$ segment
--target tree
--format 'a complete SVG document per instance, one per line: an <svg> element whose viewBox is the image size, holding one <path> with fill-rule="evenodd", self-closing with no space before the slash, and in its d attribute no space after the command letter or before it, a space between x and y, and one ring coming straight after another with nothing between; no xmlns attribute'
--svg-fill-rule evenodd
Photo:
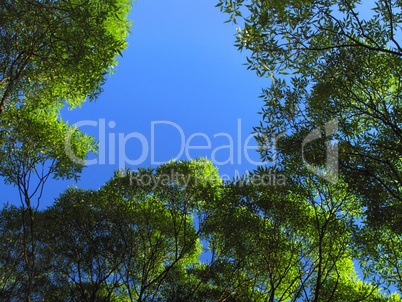
<svg viewBox="0 0 402 302"><path fill-rule="evenodd" d="M206 232L209 236L213 256L220 260L219 273L211 278L222 287L216 300L220 301L230 297L236 300L261 301L387 301L386 296L381 293L377 284L359 279L353 264L355 245L352 235L355 225L355 218L359 213L360 209L354 202L353 198L342 183L333 185L309 179L307 184L290 181L285 185L272 187L258 184L256 174L244 184L244 180L227 186L225 193L213 209L206 222ZM263 170L257 175L262 176Z"/></svg>
<svg viewBox="0 0 402 302"><path fill-rule="evenodd" d="M117 63L117 57L125 47L129 24L127 17L130 7L130 1L123 0L87 1L24 1L3 1L1 5L0 18L0 142L0 174L8 184L16 186L20 194L22 231L22 254L28 279L26 288L22 289L25 293L24 298L29 301L34 290L36 273L36 235L34 217L41 198L44 186L49 177L60 178L77 178L83 167L87 153L95 150L95 145L91 138L85 135L61 119L60 110L66 103L71 107L77 107L88 98L93 99L100 91L106 75Z"/></svg>
<svg viewBox="0 0 402 302"><path fill-rule="evenodd" d="M10 107L18 107L21 101L35 103L41 100L44 94L50 96L53 102L61 106L66 102L73 107L80 105L89 96L92 100L100 91L100 85L105 81L105 76L117 63L116 56L122 52L126 45L125 39L130 25L127 17L132 1L124 0L105 0L94 2L81 0L77 1L66 0L52 1L25 0L11 1L2 1L0 20L0 113Z"/></svg>
<svg viewBox="0 0 402 302"><path fill-rule="evenodd" d="M388 283L398 284L400 263L394 260L401 256L390 238L400 239L401 233L401 150L396 141L400 141L401 125L401 65L402 49L398 41L402 23L400 12L401 3L397 1L373 1L366 3L351 0L333 1L310 0L303 1L221 1L217 6L230 15L230 19L241 24L237 40L238 49L247 49L252 53L247 59L248 68L256 71L259 76L269 75L272 80L271 86L263 91L264 108L261 113L263 121L254 129L261 146L261 156L268 162L276 162L274 167L291 179L299 179L299 184L311 178L306 170L334 182L336 177L346 184L347 192L362 211L358 218L360 234L356 238L363 240L365 260L360 264L369 270L373 279L379 276L373 266L365 266L371 261L381 266ZM364 242L362 235L379 228L384 234L381 246L373 250L370 235ZM283 133L275 148L271 148L269 138L277 136ZM331 153L336 157L332 159L333 166L324 166ZM393 257L389 257L386 251L391 249ZM315 138L306 143L306 138Z"/></svg>
<svg viewBox="0 0 402 302"><path fill-rule="evenodd" d="M59 118L59 111L56 104L45 104L43 100L44 110L34 106L38 104L28 104L22 105L18 108L11 108L3 113L0 123L0 174L6 183L17 187L21 204L22 240L22 249L21 253L25 262L25 270L28 276L28 285L25 290L26 297L30 297L33 290L36 273L36 259L35 221L34 216L40 204L44 187L49 177L58 178L77 178L83 167L82 163L89 152L95 150L95 145L91 137L85 135L76 129L71 127Z"/></svg>
<svg viewBox="0 0 402 302"><path fill-rule="evenodd" d="M222 182L211 162L202 160L170 162L155 169L119 172L98 190L85 190L70 188L59 197L53 206L36 213L35 237L37 274L31 295L34 300L65 301L401 301L397 293L387 297L381 292L377 283L360 279L352 263L362 241L353 234L357 226L355 220L361 212L344 182L334 184L310 179L307 184L291 180L281 186L270 187L260 182L263 171L236 182ZM0 298L12 301L20 301L28 277L23 273L25 263L19 254L23 228L18 209L5 207L0 215L0 244L5 247L0 254L0 263L3 269L0 275ZM360 255L363 260L369 259L374 252L365 247ZM398 242L394 241L387 253L397 255ZM381 269L376 276L386 278L387 266L375 266Z"/></svg>
<svg viewBox="0 0 402 302"><path fill-rule="evenodd" d="M61 195L54 205L41 214L41 236L38 240L41 271L45 286L39 289L45 299L49 299L60 291L68 292L65 301L148 301L161 300L168 296L173 297L180 291L180 284L188 284L187 278L192 278L187 270L197 263L201 250L200 237L193 220L192 211L199 205L202 185L194 181L208 178L211 162L199 161L171 163L159 167L156 171L146 170L136 173L129 171L124 175L118 173L98 191L87 191L71 188ZM189 300L193 294L189 290L183 293Z"/></svg>
<svg viewBox="0 0 402 302"><path fill-rule="evenodd" d="M239 49L248 49L252 53L248 60L248 66L262 76L269 74L275 78L270 89L264 89L262 97L265 101L263 113L264 125L255 129L265 137L282 132L289 134L305 131L309 132L332 120L337 120L339 129L335 137L339 140L341 172L349 183L357 188L356 192L364 197L370 219L385 210L389 222L398 225L401 201L399 191L401 174L398 159L401 154L399 148L392 146L392 142L400 139L400 86L402 49L398 43L396 36L401 27L400 4L395 1L373 1L369 5L372 10L356 1L341 1L264 1L256 3L245 1L220 1L221 9L230 14L232 20L242 19L245 27L240 31L236 42ZM290 82L275 73L284 74L293 73Z"/></svg>
<svg viewBox="0 0 402 302"><path fill-rule="evenodd" d="M397 34L401 27L401 17L398 10L401 4L397 1L373 1L364 5L356 0L310 0L288 1L257 1L238 0L232 1L220 0L217 6L224 12L230 15L230 21L237 23L240 19L243 29L239 28L236 42L239 49L249 49L252 53L249 59L249 67L255 70L260 74L282 71L296 72L306 75L307 71L311 72L321 65L325 56L333 51L344 50L361 49L374 53L387 55L398 58L402 55L402 49L397 41Z"/></svg>
<svg viewBox="0 0 402 302"><path fill-rule="evenodd" d="M27 276L25 273L25 264L21 256L21 245L22 239L20 210L14 206L10 206L6 205L1 211L0 216L0 265L1 269L0 278L0 298L5 301L22 300L24 291L24 284L27 283Z"/></svg>

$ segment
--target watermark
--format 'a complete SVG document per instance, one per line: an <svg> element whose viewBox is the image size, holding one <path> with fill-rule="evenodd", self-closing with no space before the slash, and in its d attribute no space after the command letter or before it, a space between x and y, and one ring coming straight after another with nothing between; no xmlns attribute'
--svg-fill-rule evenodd
<svg viewBox="0 0 402 302"><path fill-rule="evenodd" d="M153 165L160 165L165 163L169 160L191 160L195 151L204 151L215 166L229 165L241 165L245 162L255 167L263 165L275 167L278 156L277 146L281 139L286 136L286 132L275 135L258 135L257 140L255 134L243 135L241 119L237 119L236 132L219 132L211 135L201 132L196 132L186 136L185 132L179 124L166 120L151 121L148 135L135 131L127 133L114 131L117 124L113 121L108 122L104 119L97 120L83 120L74 124L75 128L90 127L97 131L99 145L98 156L84 161L73 154L71 146L71 137L66 137L65 148L66 152L70 159L80 164L91 165L118 165L118 170L123 170L127 167L134 166L139 166L147 162ZM325 168L315 166L307 162L305 158L305 146L315 140L322 138L321 129L317 128L310 132L304 139L300 147L303 163L309 171L330 182L336 182L338 178L338 145L336 141L326 141L326 159ZM179 138L176 151L165 160L158 158L157 138L166 136L166 131L173 133ZM279 175L272 172L262 177L253 176L253 184L259 183L267 185L279 185L285 182L283 175ZM324 124L325 138L332 136L338 132L338 124L335 119ZM172 177L165 176L157 179L142 179L141 183L152 183L162 185L173 181ZM257 160L250 155L252 150L254 155L261 153L270 154L270 162ZM137 152L135 157L132 152L133 148ZM235 177L242 179L235 171ZM136 143L136 148L131 147ZM251 181L249 176L246 181ZM226 175L221 176L225 180Z"/></svg>
<svg viewBox="0 0 402 302"><path fill-rule="evenodd" d="M197 186L201 184L205 186L213 186L227 182L232 182L239 186L243 186L250 185L254 187L259 186L279 186L287 184L285 175L276 173L274 169L269 169L260 174L253 174L247 170L241 175L238 169L237 171L236 169L233 177L227 174L218 175L211 175L206 178L204 174L199 177L196 175L183 174L176 171L172 171L168 174L164 173L160 174L150 173L140 173L137 171L130 170L128 174L124 173L120 175L123 177L128 176L129 180L130 186L143 187L147 187L153 190L159 187L175 185L180 185L181 188L185 189L190 186Z"/></svg>
<svg viewBox="0 0 402 302"><path fill-rule="evenodd" d="M164 163L168 160L192 160L194 151L203 150L215 165L220 166L229 164L234 165L241 165L244 161L254 166L263 165L263 162L252 157L252 151L255 155L259 147L256 142L253 134L244 135L242 131L242 124L241 119L237 120L235 133L223 132L215 133L211 135L201 132L196 132L186 136L185 132L181 126L174 122L165 120L151 121L149 130L150 134L148 137L142 133L134 131L128 133L124 132L116 132L112 130L117 126L114 121L106 122L105 118L97 120L85 120L75 123L74 126L78 128L87 127L91 127L96 129L99 142L99 146L98 155L94 158L89 159L84 162L86 166L107 164L112 165L117 164L119 169L123 169L128 166L139 166L150 160L150 165L159 165ZM157 138L163 136L166 131L174 132L179 139L177 146L177 151L170 155L169 159L163 160L158 159ZM84 163L80 159L75 156L71 150L71 137L67 137L65 146L68 157L79 163ZM135 157L129 155L129 144L136 144L138 153Z"/></svg>
<svg viewBox="0 0 402 302"><path fill-rule="evenodd" d="M302 157L304 165L312 172L318 176L330 182L335 183L338 178L338 145L337 141L331 140L326 142L326 161L325 168L317 167L310 164L306 161L305 156L304 149L307 144L315 140L323 138L322 137L320 128L316 128L305 137L302 144ZM338 131L338 120L331 120L325 124L325 136L329 137L336 134Z"/></svg>

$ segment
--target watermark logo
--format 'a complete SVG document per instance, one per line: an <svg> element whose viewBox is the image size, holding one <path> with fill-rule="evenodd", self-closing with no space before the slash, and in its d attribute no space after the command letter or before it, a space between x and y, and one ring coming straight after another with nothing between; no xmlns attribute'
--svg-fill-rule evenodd
<svg viewBox="0 0 402 302"><path fill-rule="evenodd" d="M210 135L200 132L196 132L186 137L184 130L176 123L164 120L152 121L150 125L150 136L136 131L125 133L112 131L116 126L115 121L106 122L105 118L97 121L91 120L84 120L74 124L75 128L86 127L93 127L98 133L99 147L98 156L84 161L76 156L71 147L71 134L66 138L65 145L66 152L70 159L80 164L91 165L118 165L118 170L123 170L128 166L140 166L148 160L151 165L159 165L167 162L158 158L156 145L157 137L163 137L162 127L168 128L171 134L173 130L179 139L177 152L170 156L169 160L191 160L193 152L201 150L209 155L205 156L210 159L214 165L220 166L229 164L234 165L241 165L244 160L255 167L263 165L275 168L278 157L277 145L279 140L286 136L286 132L275 135L257 134L250 134L246 136L242 135L241 119L238 119L236 133L221 132ZM336 182L338 178L338 145L336 141L326 141L326 159L325 168L315 166L307 161L305 157L305 146L315 140L322 138L321 129L317 127L304 138L301 147L301 154L303 163L309 171L330 182ZM257 178L253 181L271 185L278 185L285 183L283 175L276 176L272 168L270 174ZM335 119L325 123L325 137L330 137L338 132L338 123ZM258 153L263 154L269 154L269 162L258 160L252 157L250 151L254 151L254 156ZM159 184L169 182L168 178L162 179L147 179L143 178L142 183L155 183ZM135 144L136 148L128 148L128 144ZM137 152L135 157L132 153L133 149ZM215 140L220 141L218 145Z"/></svg>
<svg viewBox="0 0 402 302"><path fill-rule="evenodd" d="M237 186L245 186L250 185L254 187L259 186L281 186L286 184L286 177L282 174L278 174L274 169L269 169L259 174L253 174L247 170L241 175L238 170L236 170L233 177L227 174L218 175L218 179L216 175L210 175L209 177L193 175L183 174L178 172L172 171L168 174L142 173L138 171L131 170L127 172L122 170L120 176L124 177L128 176L130 186L145 187L149 187L153 190L159 187L168 186L174 184L179 184L184 189L192 185L195 186L202 184L206 186L214 186L220 183L231 182L233 181Z"/></svg>
<svg viewBox="0 0 402 302"><path fill-rule="evenodd" d="M148 136L136 131L128 132L116 132L112 130L117 126L114 121L106 122L105 118L97 121L91 120L87 120L79 121L73 125L77 128L89 127L96 130L99 143L98 155L94 158L89 159L85 161L85 166L98 165L118 165L118 169L123 169L127 166L138 166L148 162L152 165L160 165L171 159L176 160L182 159L186 160L190 160L194 158L193 154L197 152L205 152L214 164L220 166L229 164L234 165L241 165L244 161L255 166L262 165L265 163L257 159L256 152L259 148L254 139L254 135L250 134L246 136L242 132L242 126L241 119L237 119L236 129L235 133L221 132L210 135L200 132L196 132L186 136L185 132L181 126L174 122L165 120L151 121ZM176 152L170 153L168 159L164 160L160 160L160 149L156 148L158 139L166 135L166 133L173 134L177 139L174 144L177 148ZM71 136L68 136L65 143L66 152L70 159L81 164L84 163L72 153L71 142ZM130 146L136 145L135 151L140 151L133 154L134 148L128 146Z"/></svg>
<svg viewBox="0 0 402 302"><path fill-rule="evenodd" d="M305 158L304 147L309 143L315 140L323 138L322 137L320 128L316 128L305 137L302 143L302 157L304 165L312 172L322 178L330 182L335 183L338 178L338 143L335 141L326 141L326 163L324 169L319 167L314 166L308 163ZM325 124L325 136L328 137L333 135L338 132L338 120L331 120Z"/></svg>

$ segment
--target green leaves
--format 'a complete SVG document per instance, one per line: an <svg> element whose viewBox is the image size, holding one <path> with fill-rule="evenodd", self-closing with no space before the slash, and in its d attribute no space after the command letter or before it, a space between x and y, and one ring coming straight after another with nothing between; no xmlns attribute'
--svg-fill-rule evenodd
<svg viewBox="0 0 402 302"><path fill-rule="evenodd" d="M34 171L39 166L45 164L49 161L53 161L51 171L54 177L59 178L69 178L76 177L83 167L81 163L73 160L76 159L84 159L89 151L94 151L95 145L91 138L78 131L77 129L72 128L65 122L60 119L58 109L49 107L48 109L32 108L34 104L29 104L16 109L11 109L3 113L0 125L1 149L0 160L2 164L0 169L0 173L9 183L18 184L17 178L30 171Z"/></svg>
<svg viewBox="0 0 402 302"><path fill-rule="evenodd" d="M348 301L352 298L332 290L332 286L354 291L361 288L361 298L370 300L369 292L379 299L384 299L375 288L377 284L362 285L359 281L348 282L339 268L351 260L351 251L362 249L355 260L366 259L359 264L374 283L378 282L385 288L400 283L398 271L400 264L394 260L401 256L391 237L398 241L401 235L401 150L396 142L401 140L401 66L402 49L396 37L401 29L401 3L393 1L316 1L219 1L219 7L242 25L236 40L237 48L251 50L251 55L246 59L248 67L260 76L272 75L272 85L264 90L261 97L265 103L262 112L262 121L254 130L261 145L266 144L268 138L283 134L273 150L261 148L261 157L269 163L274 162L276 171L286 176L287 189L274 189L280 200L291 200L307 209L305 223L299 226L300 230L309 229L308 244L312 251L317 248L309 259L315 259L316 274L307 277L305 284L310 284L315 301L327 300ZM309 167L314 166L324 170L328 151L328 144L336 145L338 152L335 158L339 167L337 184L329 184ZM327 136L323 130L329 121L336 121L338 127L337 132ZM313 133L321 137L304 145L305 139ZM382 236L382 240L370 238L374 229L377 236ZM353 234L357 235L353 240L347 238ZM258 169L255 173L264 173L263 169Z"/></svg>
<svg viewBox="0 0 402 302"><path fill-rule="evenodd" d="M147 301L154 298L165 302L179 298L188 301L223 301L228 299L254 301L276 300L281 301L300 301L310 299L330 301L350 301L355 298L364 301L388 301L386 296L377 288L377 284L360 279L354 267L354 256L368 262L380 246L373 243L378 240L390 243L387 255L397 258L398 242L384 237L375 239L378 233L362 230L355 225L355 217L359 217L359 208L345 183L329 184L305 178L305 184L293 179L280 186L254 186L252 182L232 183L210 180L211 175L217 175L211 161L201 160L170 162L154 170L146 169L136 172L118 173L98 190L67 189L56 201L54 205L43 211L35 213L35 242L37 257L37 282L32 292L37 298L50 299L59 295L65 300ZM18 208L5 208L0 217L0 228L4 229L0 237L0 244L8 242L17 244L21 231ZM393 278L386 261L366 266L370 277L370 266L375 267L382 278ZM0 254L0 262L7 273L12 268L13 262L5 256L10 247ZM145 179L161 179L165 173L182 175L157 184L145 183ZM22 288L22 279L17 279L15 285L18 290ZM392 299L398 302L399 296L395 294ZM15 274L15 279L25 275ZM7 294L0 292L0 298ZM195 181L200 178L200 185Z"/></svg>
<svg viewBox="0 0 402 302"><path fill-rule="evenodd" d="M100 85L105 81L104 77L111 67L117 64L116 56L120 54L126 46L126 38L130 23L127 18L130 7L130 2L125 0L107 0L94 2L65 0L54 2L36 2L14 1L10 4L7 0L1 13L2 25L1 23L0 50L4 58L0 66L0 80L4 89L0 95L2 112L8 102L11 106L15 106L16 96L23 95L23 102L36 102L25 94L31 94L40 87L40 93L37 98L46 91L52 94L55 102L60 105L66 102L72 107L78 106L88 97L92 100L100 91ZM18 24L12 20L19 20Z"/></svg>
<svg viewBox="0 0 402 302"><path fill-rule="evenodd" d="M59 110L66 105L72 108L79 106L87 99L93 100L99 94L106 75L117 63L117 57L126 46L126 38L130 24L127 18L131 4L129 0L110 0L92 1L72 0L50 1L12 1L4 0L2 4L0 15L0 174L4 181L17 187L20 192L22 228L22 245L20 250L27 279L25 288L20 288L22 297L12 299L31 301L36 277L36 233L34 219L35 210L38 206L46 183L49 178L77 178L83 167L87 153L95 151L96 146L91 137L87 136L61 119ZM59 293L69 287L61 287ZM90 293L82 300L92 297ZM62 299L56 292L57 299ZM88 284L82 284L83 288Z"/></svg>
<svg viewBox="0 0 402 302"><path fill-rule="evenodd" d="M94 99L98 93L108 71L118 63L116 57L126 46L126 38L130 23L127 19L131 3L125 0L79 1L62 0L64 1L5 1L0 12L1 23L0 46L1 61L0 66L0 148L1 174L9 183L18 184L17 178L24 174L35 171L38 165L49 165L48 173L57 178L74 178L81 171L86 155L95 149L92 139L71 127L60 118L60 111L63 106L77 107L87 99Z"/></svg>
<svg viewBox="0 0 402 302"><path fill-rule="evenodd" d="M136 186L134 190L125 179L116 176L97 191L88 191L71 188L61 195L54 205L42 213L40 217L40 258L49 284L49 292L41 291L45 298L58 288L68 288L70 293L69 299L84 300L91 296L99 299L123 293L126 299L142 301L168 294L174 289L176 283L185 282L187 275L187 269L196 263L201 252L198 233L195 228L190 210L184 202L192 196L179 190L170 191L158 190L149 191L150 187ZM46 268L51 269L47 273ZM103 288L105 293L100 292Z"/></svg>
<svg viewBox="0 0 402 302"><path fill-rule="evenodd" d="M252 51L252 66L259 66L256 74L263 75L265 69L274 74L280 70L296 70L301 73L315 68L320 63L320 59L333 49L359 47L400 56L400 46L394 39L400 17L397 4L384 4L380 1L364 5L365 9L370 10L366 5L371 6L379 14L372 16L368 14L358 14L363 7L358 1L323 1L219 1L218 5L222 11L229 14L229 20L241 20L242 27L235 44L240 48L245 48Z"/></svg>

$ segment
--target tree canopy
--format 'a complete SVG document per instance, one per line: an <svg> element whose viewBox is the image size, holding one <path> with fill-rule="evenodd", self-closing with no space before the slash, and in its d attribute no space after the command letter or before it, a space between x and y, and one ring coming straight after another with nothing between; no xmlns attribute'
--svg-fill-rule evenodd
<svg viewBox="0 0 402 302"><path fill-rule="evenodd" d="M348 193L345 184L331 185L310 181L308 187L291 183L281 187L256 186L242 182L222 182L212 162L201 159L188 162L171 162L154 169L146 169L136 172L118 173L98 190L67 189L49 209L36 212L35 242L37 257L37 274L32 291L35 300L62 301L347 301L401 301L397 293L387 296L380 291L379 284L362 279L353 264L357 253L368 250L359 245L359 240L354 237L359 209ZM22 231L17 207L3 208L0 241L5 247L0 255L2 268L1 298L17 301L25 291L26 277L23 273L24 264L18 253ZM396 239L382 237L383 243L398 255ZM361 257L367 261L376 261L381 258L381 252L376 256L371 252ZM397 277L388 271L389 280L395 282ZM291 189L293 194L284 194Z"/></svg>
<svg viewBox="0 0 402 302"><path fill-rule="evenodd" d="M401 263L398 259L398 241L401 236L402 217L400 149L401 111L400 103L401 89L401 26L400 1L323 1L319 0L305 1L221 1L217 4L221 10L229 15L229 21L239 24L236 46L241 50L248 50L247 66L261 77L269 77L272 85L263 89L261 97L264 103L261 113L262 121L254 128L263 159L287 179L310 193L316 192L317 196L311 202L330 199L334 194L324 190L311 188L311 180L318 189L324 180L342 183L349 204L360 211L355 212L353 237L360 243L357 259L363 269L364 277L398 287L401 283L399 272ZM275 148L271 148L269 139L280 135L281 139L275 142ZM284 193L287 198L293 196L295 189ZM375 236L382 233L384 241ZM256 173L263 173L267 170L261 168Z"/></svg>
<svg viewBox="0 0 402 302"><path fill-rule="evenodd" d="M87 97L94 98L100 91L100 85L105 81L105 76L117 62L116 57L126 46L126 38L130 23L127 19L131 1L123 0L80 1L62 0L31 1L25 0L9 1L2 1L0 16L0 48L1 52L0 75L0 112L25 102L36 103L36 107L40 107L40 102L46 97L61 107L65 102L74 107L80 105Z"/></svg>
<svg viewBox="0 0 402 302"><path fill-rule="evenodd" d="M45 184L49 178L77 178L82 170L84 161L88 153L96 150L96 145L91 138L61 119L60 110L65 106L72 108L78 106L87 99L94 99L99 93L107 75L117 63L117 57L126 46L126 38L130 24L127 17L132 1L122 0L88 1L6 0L1 2L0 17L0 175L6 183L17 186L21 204L21 229L15 232L22 233L20 251L25 264L23 266L27 278L19 296L11 299L31 301L36 283L37 267L34 213L40 202ZM5 295L6 300L11 298Z"/></svg>
<svg viewBox="0 0 402 302"><path fill-rule="evenodd" d="M0 301L192 301L402 301L402 249L401 150L398 143L401 137L401 54L400 39L402 2L379 0L363 4L358 1L295 0L289 1L220 0L217 6L239 25L236 45L241 50L247 50L247 65L261 77L270 78L270 86L262 91L262 121L254 129L265 166L256 167L252 174L230 181L222 180L213 162L203 158L186 161L171 161L154 168L119 171L99 189L67 188L46 210L38 207L48 177L78 179L88 152L97 150L94 140L63 120L59 113L63 106L75 107L98 94L107 74L117 62L116 58L126 46L130 2L125 0L82 1L78 0L18 0L3 2L0 13L0 175L6 183L17 186L20 196L20 205L5 205L0 213ZM265 182L273 172L286 176L282 182L273 184Z"/></svg>

